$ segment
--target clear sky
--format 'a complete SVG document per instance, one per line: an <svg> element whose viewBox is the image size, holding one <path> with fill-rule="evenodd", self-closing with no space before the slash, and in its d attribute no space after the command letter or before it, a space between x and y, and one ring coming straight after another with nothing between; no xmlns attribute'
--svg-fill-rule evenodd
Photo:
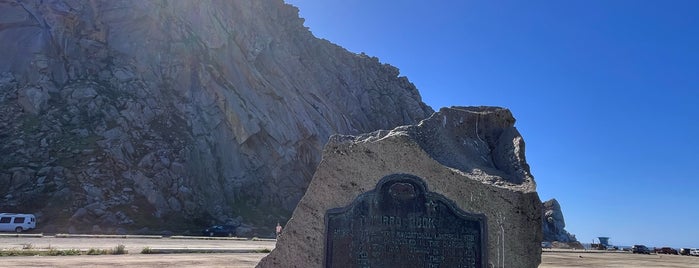
<svg viewBox="0 0 699 268"><path fill-rule="evenodd" d="M699 1L622 1L618 0L506 1L330 0L286 0L299 8L306 25L317 37L326 39L356 53L364 52L396 67L417 86L425 102L437 111L440 107L492 105L511 109L517 120L516 125L526 141L526 155L543 201L556 197L562 206L568 230L585 244L600 236L609 236L613 245L645 244L652 246L699 247L699 78Z"/></svg>

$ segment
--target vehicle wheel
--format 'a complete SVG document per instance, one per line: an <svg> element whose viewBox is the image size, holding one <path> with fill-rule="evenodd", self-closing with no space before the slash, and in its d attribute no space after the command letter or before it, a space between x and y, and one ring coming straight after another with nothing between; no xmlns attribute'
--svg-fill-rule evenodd
<svg viewBox="0 0 699 268"><path fill-rule="evenodd" d="M15 230L16 233L21 233L23 230L23 228L21 227L17 227Z"/></svg>
<svg viewBox="0 0 699 268"><path fill-rule="evenodd" d="M214 235L214 232L210 232L209 235L211 237L215 236Z"/></svg>

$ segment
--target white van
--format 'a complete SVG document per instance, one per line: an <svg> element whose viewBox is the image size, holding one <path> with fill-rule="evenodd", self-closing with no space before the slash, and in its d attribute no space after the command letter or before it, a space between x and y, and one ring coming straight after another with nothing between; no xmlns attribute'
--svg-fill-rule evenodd
<svg viewBox="0 0 699 268"><path fill-rule="evenodd" d="M5 213L0 213L0 231L11 231L19 233L36 228L36 217L32 214L27 214Z"/></svg>
<svg viewBox="0 0 699 268"><path fill-rule="evenodd" d="M691 248L689 254L692 256L699 256L699 249L693 248Z"/></svg>

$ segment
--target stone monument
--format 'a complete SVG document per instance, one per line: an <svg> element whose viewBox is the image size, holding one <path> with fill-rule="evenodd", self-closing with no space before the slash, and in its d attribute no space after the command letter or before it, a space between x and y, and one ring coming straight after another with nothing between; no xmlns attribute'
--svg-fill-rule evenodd
<svg viewBox="0 0 699 268"><path fill-rule="evenodd" d="M324 148L323 157L305 194L287 224L274 250L259 263L259 267L537 267L540 262L542 233L541 204L524 153L524 141L514 126L515 121L509 110L497 107L452 107L443 109L416 125L399 127L389 131L384 130L358 136L333 136Z"/></svg>
<svg viewBox="0 0 699 268"><path fill-rule="evenodd" d="M361 195L348 207L329 210L326 215L326 236L325 261L326 267L350 267L354 266L387 267L430 267L434 266L449 267L484 267L487 256L483 246L487 244L485 215L471 214L460 210L449 200L439 194L427 192L427 187L421 179L407 174L393 174L382 179L374 190Z"/></svg>

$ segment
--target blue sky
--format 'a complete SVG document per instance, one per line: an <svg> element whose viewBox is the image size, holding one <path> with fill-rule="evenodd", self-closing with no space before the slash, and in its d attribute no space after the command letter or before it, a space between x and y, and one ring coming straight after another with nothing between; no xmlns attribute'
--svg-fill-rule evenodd
<svg viewBox="0 0 699 268"><path fill-rule="evenodd" d="M432 107L492 105L511 109L517 120L516 125L526 141L526 153L542 202L554 197L561 203L568 230L582 242L590 242L598 236L609 236L611 244L620 245L644 244L654 246L699 247L699 156L699 111L696 107L699 102L699 1L574 1L464 1L286 0L299 8L306 25L317 37L326 39L356 53L364 52L396 67L416 85L426 103Z"/></svg>

